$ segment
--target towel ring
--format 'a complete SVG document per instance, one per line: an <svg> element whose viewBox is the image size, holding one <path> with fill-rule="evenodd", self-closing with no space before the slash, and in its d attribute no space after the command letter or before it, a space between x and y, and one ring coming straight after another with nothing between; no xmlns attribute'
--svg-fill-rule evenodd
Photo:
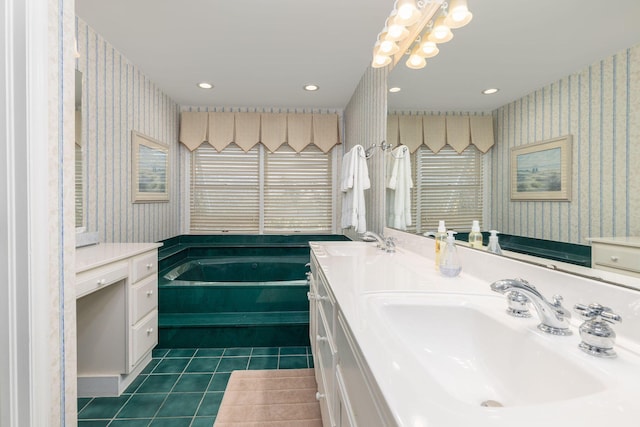
<svg viewBox="0 0 640 427"><path fill-rule="evenodd" d="M391 148L391 144L390 144L383 140L383 141L378 144L374 144L369 147L365 150L365 158L368 159L373 155L373 150L376 148L381 148L383 152L388 150Z"/></svg>

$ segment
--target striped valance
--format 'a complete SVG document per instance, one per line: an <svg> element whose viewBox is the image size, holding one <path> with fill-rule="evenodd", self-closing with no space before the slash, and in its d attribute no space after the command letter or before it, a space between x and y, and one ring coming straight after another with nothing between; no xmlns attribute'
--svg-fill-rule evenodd
<svg viewBox="0 0 640 427"><path fill-rule="evenodd" d="M314 144L327 154L335 145L340 143L338 118L338 114L259 113L239 112L181 112L180 141L192 151L206 141L219 152L233 142L246 152L258 143L262 143L269 151L274 152L285 142L297 152L301 152L308 144Z"/></svg>
<svg viewBox="0 0 640 427"><path fill-rule="evenodd" d="M455 116L433 115L396 115L392 114L388 116L387 131L387 142L393 145L406 145L413 154L422 144L426 145L432 152L437 153L447 144L453 148L459 153L463 151L471 144L475 145L481 152L486 153L494 144L493 121L492 116Z"/></svg>

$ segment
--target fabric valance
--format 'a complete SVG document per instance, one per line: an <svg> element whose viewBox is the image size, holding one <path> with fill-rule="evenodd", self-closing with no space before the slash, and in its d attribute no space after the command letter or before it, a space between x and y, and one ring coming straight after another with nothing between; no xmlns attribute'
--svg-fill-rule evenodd
<svg viewBox="0 0 640 427"><path fill-rule="evenodd" d="M388 116L387 129L387 142L393 146L400 145L406 145L413 154L422 144L426 145L432 152L437 153L447 144L454 148L459 154L471 144L475 145L481 152L486 153L494 144L493 121L492 116L455 116L433 115L402 115L392 114Z"/></svg>
<svg viewBox="0 0 640 427"><path fill-rule="evenodd" d="M219 152L233 142L246 152L253 148L257 143L261 143L271 152L277 150L283 143L287 143L298 153L310 144L314 144L327 154L336 144L340 144L338 114L261 113L235 112L181 112L180 141L192 151L206 141Z"/></svg>

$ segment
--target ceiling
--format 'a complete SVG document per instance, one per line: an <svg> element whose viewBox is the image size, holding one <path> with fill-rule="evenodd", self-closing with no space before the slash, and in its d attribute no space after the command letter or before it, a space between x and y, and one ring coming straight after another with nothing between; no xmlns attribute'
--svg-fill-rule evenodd
<svg viewBox="0 0 640 427"><path fill-rule="evenodd" d="M393 5L393 0L255 0L250 2L237 0L76 0L76 13L180 105L211 105L235 107L289 107L344 108L371 60L372 47ZM401 62L390 75L390 86L401 86L403 91L389 96L389 109L466 110L492 110L621 50L640 43L640 0L587 1L581 0L468 0L474 18L468 26L454 31L454 40L440 46L441 54L429 60L424 70L409 70ZM317 83L321 89L316 92L306 92L301 87L308 83ZM497 86L501 91L491 96L481 95L480 90ZM207 81L216 86L211 91L195 87L199 81Z"/></svg>

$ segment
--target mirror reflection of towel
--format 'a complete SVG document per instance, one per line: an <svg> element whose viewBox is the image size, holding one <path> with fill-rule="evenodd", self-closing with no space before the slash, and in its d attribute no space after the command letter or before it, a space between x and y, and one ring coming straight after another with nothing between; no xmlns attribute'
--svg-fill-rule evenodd
<svg viewBox="0 0 640 427"><path fill-rule="evenodd" d="M388 226L401 230L406 230L408 226L412 226L411 211L411 188L413 188L411 165L409 151L406 146L399 146L392 151L388 157L386 166L387 176L386 184L387 190L387 222Z"/></svg>
<svg viewBox="0 0 640 427"><path fill-rule="evenodd" d="M342 228L354 228L356 233L364 233L366 229L365 207L364 190L371 188L366 161L365 150L361 145L356 145L348 152L343 156L342 170L340 182L340 188L343 194L342 205L342 217L341 224Z"/></svg>

